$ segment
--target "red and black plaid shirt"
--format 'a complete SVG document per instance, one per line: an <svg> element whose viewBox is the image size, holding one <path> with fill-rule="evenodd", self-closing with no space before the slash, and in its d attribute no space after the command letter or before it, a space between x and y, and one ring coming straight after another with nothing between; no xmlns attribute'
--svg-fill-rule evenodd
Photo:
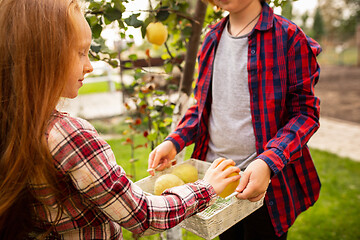
<svg viewBox="0 0 360 240"><path fill-rule="evenodd" d="M152 234L173 227L187 217L205 209L211 202L215 201L216 195L211 185L200 179L195 183L173 188L166 191L164 196L147 196L140 188L127 178L123 169L117 164L113 153L110 147L97 133L90 123L80 118L74 118L62 113L55 113L49 126L47 133L48 144L56 167L61 175L67 177L68 181L64 186L67 196L63 205L64 212L60 220L55 226L54 235L59 235L59 239L122 239L121 226L135 233ZM45 185L32 185L36 195L44 201L35 205L35 211L39 227L48 226L53 223L59 209L56 203L52 190Z"/></svg>
<svg viewBox="0 0 360 240"><path fill-rule="evenodd" d="M309 139L319 127L319 107L320 101L314 94L314 87L319 78L320 69L316 57L321 51L320 46L312 39L308 37L295 24L280 16L275 15L272 10L267 4L263 4L262 12L259 20L254 29L248 37L248 62L247 66L252 120L256 140L257 158L263 159L269 166L274 173L266 195L265 201L269 211L275 231L279 235L287 231L299 214L315 203L319 196L320 188L320 182L307 145ZM178 151L195 142L194 152L192 157L205 160L209 141L208 126L211 104L211 84L214 58L220 38L228 17L211 27L205 38L198 57L199 65L199 74L194 92L196 104L190 107L174 132L168 136L167 140L171 140L175 145Z"/></svg>

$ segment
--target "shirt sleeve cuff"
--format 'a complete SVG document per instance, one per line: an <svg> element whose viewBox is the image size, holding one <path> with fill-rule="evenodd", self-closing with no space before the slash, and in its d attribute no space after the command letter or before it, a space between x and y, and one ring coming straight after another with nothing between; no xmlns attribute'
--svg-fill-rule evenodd
<svg viewBox="0 0 360 240"><path fill-rule="evenodd" d="M261 159L266 162L272 171L275 175L279 173L284 167L286 162L287 162L283 152L276 148L272 148L265 151L258 156L256 157L259 159Z"/></svg>
<svg viewBox="0 0 360 240"><path fill-rule="evenodd" d="M185 202L188 206L187 207L191 215L195 213L200 212L204 210L209 206L215 202L217 195L212 185L205 181L200 179L195 182L187 184L169 189L164 192L165 194L168 193L175 194L181 197ZM191 199L195 196L194 200Z"/></svg>
<svg viewBox="0 0 360 240"><path fill-rule="evenodd" d="M205 208L211 205L215 202L217 198L217 194L216 194L214 189L212 185L209 183L201 179L200 179L195 182L195 183L201 185L199 186L203 186L208 190L209 198L210 196L210 201L208 202L206 207Z"/></svg>
<svg viewBox="0 0 360 240"><path fill-rule="evenodd" d="M178 135L173 133L174 134L170 134L164 141L171 141L174 145L176 149L177 153L179 153L185 146L185 142L180 139L182 138Z"/></svg>

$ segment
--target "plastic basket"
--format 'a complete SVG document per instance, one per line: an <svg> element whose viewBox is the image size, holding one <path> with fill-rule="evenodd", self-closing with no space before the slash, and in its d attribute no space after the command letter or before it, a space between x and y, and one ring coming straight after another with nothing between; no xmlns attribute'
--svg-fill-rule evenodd
<svg viewBox="0 0 360 240"><path fill-rule="evenodd" d="M263 198L256 202L251 202L247 200L239 200L235 196L228 199L218 198L215 203L203 211L188 218L179 224L179 226L205 239L209 240L216 237L263 205ZM173 166L172 167L163 171L155 173L155 176L150 176L136 182L136 184L149 194L153 194L153 190L155 181L159 176L167 173L171 173ZM179 164L190 164L194 166L198 169L199 178L203 178L206 171L211 164L210 163L194 159L190 159Z"/></svg>

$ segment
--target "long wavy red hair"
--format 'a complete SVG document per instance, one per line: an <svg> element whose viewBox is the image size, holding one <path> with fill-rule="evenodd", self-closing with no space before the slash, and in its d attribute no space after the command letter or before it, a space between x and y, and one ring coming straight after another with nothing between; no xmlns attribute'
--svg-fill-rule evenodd
<svg viewBox="0 0 360 240"><path fill-rule="evenodd" d="M51 115L55 109L65 85L74 54L72 46L76 43L76 24L74 18L74 12L80 10L78 2L69 0L0 0L0 140L0 239L16 239L23 238L31 226L32 215L31 208L32 201L42 201L31 195L30 186L34 183L44 183L54 190L54 193L60 195L57 175L47 143L45 133Z"/></svg>

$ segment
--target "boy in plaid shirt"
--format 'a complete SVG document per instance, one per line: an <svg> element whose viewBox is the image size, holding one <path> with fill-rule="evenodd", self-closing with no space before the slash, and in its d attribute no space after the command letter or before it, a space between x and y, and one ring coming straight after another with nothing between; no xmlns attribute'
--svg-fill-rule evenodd
<svg viewBox="0 0 360 240"><path fill-rule="evenodd" d="M244 172L237 190L238 198L256 201L265 195L265 202L264 206L222 234L219 239L286 239L288 230L297 216L315 203L319 196L320 188L320 181L306 143L319 127L319 107L320 101L314 94L314 87L319 78L320 68L315 58L321 51L320 46L291 21L275 14L265 1L257 0L213 0L214 4L230 13L211 28L205 38L198 56L199 66L199 74L194 92L196 103L189 108L175 130L149 155L149 169L160 165L159 169L163 169L174 156L186 146L195 143L194 151L192 157L211 162L219 156L233 159Z"/></svg>

